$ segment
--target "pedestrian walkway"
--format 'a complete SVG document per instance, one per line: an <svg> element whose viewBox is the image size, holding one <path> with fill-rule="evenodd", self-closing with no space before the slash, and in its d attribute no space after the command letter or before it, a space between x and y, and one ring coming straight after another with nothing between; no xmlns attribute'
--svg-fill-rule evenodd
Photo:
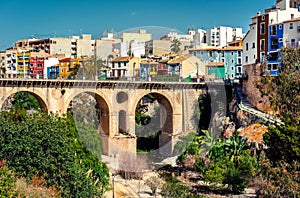
<svg viewBox="0 0 300 198"><path fill-rule="evenodd" d="M276 117L258 110L254 108L251 104L243 94L242 91L242 87L236 85L235 88L236 96L238 104L239 109L243 111L247 112L266 121L276 125L284 125L284 122L280 121L282 120Z"/></svg>

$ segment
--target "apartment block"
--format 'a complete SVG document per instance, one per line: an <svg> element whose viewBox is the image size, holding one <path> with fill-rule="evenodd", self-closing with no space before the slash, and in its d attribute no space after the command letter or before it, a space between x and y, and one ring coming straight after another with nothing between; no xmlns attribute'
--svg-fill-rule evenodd
<svg viewBox="0 0 300 198"><path fill-rule="evenodd" d="M217 27L215 27L211 29L207 30L206 34L207 40L207 45L210 46L217 46L224 47L228 44L227 43L234 41L236 37L243 37L242 28L236 28L221 26Z"/></svg>
<svg viewBox="0 0 300 198"><path fill-rule="evenodd" d="M152 39L152 34L146 33L148 32L144 29L141 29L137 32L123 32L121 35L121 41L127 44L129 44L131 41L136 40L140 42L143 42L144 43Z"/></svg>

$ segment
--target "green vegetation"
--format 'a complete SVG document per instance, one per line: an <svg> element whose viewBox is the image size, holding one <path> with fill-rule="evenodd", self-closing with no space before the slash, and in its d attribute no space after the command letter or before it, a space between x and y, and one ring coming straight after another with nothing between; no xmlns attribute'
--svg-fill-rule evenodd
<svg viewBox="0 0 300 198"><path fill-rule="evenodd" d="M34 109L36 110L40 109L40 106L38 101L34 96L29 93L25 92L17 92L17 93L13 95L13 99L12 104L13 109L21 109L30 110Z"/></svg>
<svg viewBox="0 0 300 198"><path fill-rule="evenodd" d="M299 58L300 52L300 48L283 48L281 60L283 64L282 70L278 76L274 77L269 76L263 77L261 79L258 83L258 87L263 95L268 97L271 103L271 107L280 114L281 118L286 124L283 126L271 127L268 132L264 134L264 140L268 147L269 147L266 152L266 156L262 161L259 168L261 169L258 182L260 187L258 193L263 196L269 196L270 193L276 197L299 197L300 187L300 180L299 176L300 168L299 164L300 162L300 126L300 80L299 82L300 75L299 68L300 62Z"/></svg>
<svg viewBox="0 0 300 198"><path fill-rule="evenodd" d="M29 181L36 175L45 178L45 183L46 187L52 187L61 190L61 197L87 197L102 196L108 185L108 169L105 164L100 161L85 147L79 136L73 120L71 116L61 117L54 115L47 115L42 113L30 115L26 114L26 110L19 110L10 112L2 112L0 116L0 159L5 160L7 167L15 173L19 177L24 177Z"/></svg>
<svg viewBox="0 0 300 198"><path fill-rule="evenodd" d="M184 164L184 162L186 159L187 155L195 156L196 160L194 164L195 170L199 172L202 177L205 181L209 182L212 187L218 187L225 188L233 192L242 192L248 185L252 178L255 174L255 169L257 165L256 158L251 155L248 145L245 138L239 137L237 132L230 138L226 140L222 140L221 138L214 139L211 131L204 131L205 135L195 137L193 143L187 148L186 152L181 155L178 159L178 163Z"/></svg>
<svg viewBox="0 0 300 198"><path fill-rule="evenodd" d="M182 45L180 41L177 39L173 39L171 42L170 48L172 52L176 53L180 52L181 49L180 48L181 44Z"/></svg>
<svg viewBox="0 0 300 198"><path fill-rule="evenodd" d="M145 104L140 101L136 108L135 117L136 124L137 146L137 151L140 152L148 152L152 150L155 150L159 148L159 137L161 133L160 126L159 128L160 114L160 107L159 105L155 105L153 114L150 116L148 112L149 110L149 105L155 103L156 99L154 95L149 94L145 96L140 100L144 99L148 101L148 105L146 102Z"/></svg>

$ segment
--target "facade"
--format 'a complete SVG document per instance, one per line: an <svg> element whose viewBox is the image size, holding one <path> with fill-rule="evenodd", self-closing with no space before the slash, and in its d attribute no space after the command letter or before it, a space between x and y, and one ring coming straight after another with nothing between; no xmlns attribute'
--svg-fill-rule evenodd
<svg viewBox="0 0 300 198"><path fill-rule="evenodd" d="M89 34L82 34L81 38L77 38L75 39L76 47L76 56L72 56L74 59L74 57L81 58L86 57L90 57L94 55L95 55L95 40L92 40L92 36ZM74 37L72 40L72 44L74 41Z"/></svg>
<svg viewBox="0 0 300 198"><path fill-rule="evenodd" d="M60 77L60 73L59 60L57 57L49 57L44 60L44 78L51 79L56 79Z"/></svg>
<svg viewBox="0 0 300 198"><path fill-rule="evenodd" d="M140 58L134 57L119 57L115 58L109 62L109 66L111 70L107 73L108 77L113 78L117 78L126 77L124 78L131 77L137 77L139 74L139 68L141 60Z"/></svg>
<svg viewBox="0 0 300 198"><path fill-rule="evenodd" d="M94 55L95 45L95 40L92 40L91 35L89 34L82 34L82 36L81 37L77 36L73 36L70 38L57 38L35 39L27 39L18 41L15 43L15 47L19 50L22 50L34 52L44 51L47 53L54 55L63 54L67 57L71 58L82 57L90 57Z"/></svg>
<svg viewBox="0 0 300 198"><path fill-rule="evenodd" d="M170 49L171 41L167 40L151 40L145 43L145 52L147 55L154 56L161 56L170 52L171 51Z"/></svg>
<svg viewBox="0 0 300 198"><path fill-rule="evenodd" d="M269 37L272 34L268 31L273 30L269 27L275 28L273 26L284 22L285 21L292 20L296 18L300 17L300 13L296 5L300 1L280 0L276 0L276 6L265 10L265 13L261 14L259 11L256 16L252 17L252 23L250 24L250 28L243 41L243 48L244 54L243 52L244 67L251 67L251 65L264 62L269 54L273 49L268 48L272 46L268 43L271 41ZM272 38L276 40L277 35L272 35ZM286 31L286 28L283 29Z"/></svg>
<svg viewBox="0 0 300 198"><path fill-rule="evenodd" d="M143 42L139 42L139 41L135 39L136 40L131 41L130 43L129 54L132 56L137 57L141 58L140 57L145 55L145 43Z"/></svg>
<svg viewBox="0 0 300 198"><path fill-rule="evenodd" d="M189 55L184 55L186 56L179 56L175 57L167 62L168 66L168 75L175 75L180 77L181 78L195 78L206 75L205 74L205 66L204 62L197 58L197 57Z"/></svg>
<svg viewBox="0 0 300 198"><path fill-rule="evenodd" d="M207 30L206 36L207 38L207 42L208 46L217 46L224 47L228 44L227 43L231 42L236 39L235 38L239 37L243 37L242 28L236 28L220 26L219 27L215 27L211 29Z"/></svg>
<svg viewBox="0 0 300 198"><path fill-rule="evenodd" d="M1 78L5 78L6 76L5 77L6 69L6 53L7 52L3 51L4 52L0 51L0 76Z"/></svg>
<svg viewBox="0 0 300 198"><path fill-rule="evenodd" d="M65 58L59 61L59 66L60 70L59 72L60 78L64 78L65 79L69 77L72 73L77 71L80 67L80 61L83 59L79 58Z"/></svg>
<svg viewBox="0 0 300 198"><path fill-rule="evenodd" d="M146 33L148 32L144 29L141 29L137 32L125 32L121 34L121 38L122 42L127 43L125 44L129 44L131 41L136 40L140 42L143 42L144 43L151 40L152 38L152 34Z"/></svg>
<svg viewBox="0 0 300 198"><path fill-rule="evenodd" d="M6 59L5 57L6 63L6 69L5 67L6 73L6 77L9 78L16 78L18 74L17 69L17 50L15 49L9 49L7 50L6 51Z"/></svg>
<svg viewBox="0 0 300 198"><path fill-rule="evenodd" d="M159 63L151 60L147 60L149 61L142 61L140 64L140 68L139 75L141 80L146 80L148 81L150 76L150 80L153 76L154 77L158 75L158 67Z"/></svg>
<svg viewBox="0 0 300 198"><path fill-rule="evenodd" d="M232 79L230 80L241 78L241 77L243 73L242 56L243 52L241 46L230 46L222 48L220 47L213 47L209 46L211 47L204 47L199 49L195 49L189 50L189 54L196 56L198 58L204 62L206 66L206 70L205 74L208 75L213 75L214 73L215 78Z"/></svg>
<svg viewBox="0 0 300 198"><path fill-rule="evenodd" d="M219 79L225 79L225 66L224 62L211 62L206 65L207 76L208 78Z"/></svg>
<svg viewBox="0 0 300 198"><path fill-rule="evenodd" d="M124 42L118 42L113 44L113 49L114 53L118 54L121 57L129 56L129 44L128 44Z"/></svg>
<svg viewBox="0 0 300 198"><path fill-rule="evenodd" d="M30 78L29 74L31 73L29 73L30 69L29 71L30 63L30 53L29 51L26 51L22 52L18 52L17 55L17 73L19 78Z"/></svg>
<svg viewBox="0 0 300 198"><path fill-rule="evenodd" d="M96 40L96 55L97 59L107 60L108 56L113 54L113 46L114 40L112 39L103 39L99 40Z"/></svg>
<svg viewBox="0 0 300 198"><path fill-rule="evenodd" d="M285 29L284 24L280 23L281 24L277 24L271 25L267 28L269 28L268 43L268 55L266 61L267 67L265 73L265 75L277 76L278 75L281 68L280 55L280 50L283 46L284 42L283 41L284 27Z"/></svg>
<svg viewBox="0 0 300 198"><path fill-rule="evenodd" d="M207 46L206 35L206 31L201 29L197 29L195 32L195 34L193 36L192 44L193 48L197 48L196 49L201 47L203 46Z"/></svg>

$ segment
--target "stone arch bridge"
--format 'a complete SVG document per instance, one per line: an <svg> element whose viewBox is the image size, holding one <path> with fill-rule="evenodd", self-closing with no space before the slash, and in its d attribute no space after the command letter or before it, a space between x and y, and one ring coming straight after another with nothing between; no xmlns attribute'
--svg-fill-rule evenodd
<svg viewBox="0 0 300 198"><path fill-rule="evenodd" d="M207 89L207 83L175 82L149 82L127 81L109 81L65 80L48 80L16 79L0 79L0 107L2 107L6 99L18 92L27 92L35 96L38 100L42 109L47 112L57 113L61 115L67 112L70 102L78 95L82 93L89 93L94 95L100 110L100 124L105 135L103 145L103 152L107 155L112 155L115 151L117 147L122 149L136 151L135 125L135 113L136 107L141 98L149 93L153 94L156 98L165 108L166 121L162 125L162 131L166 132L169 140L179 134L193 130L195 125L193 121L194 111L194 106L200 94ZM128 134L128 136L120 134L120 125ZM161 143L168 140L162 138Z"/></svg>

